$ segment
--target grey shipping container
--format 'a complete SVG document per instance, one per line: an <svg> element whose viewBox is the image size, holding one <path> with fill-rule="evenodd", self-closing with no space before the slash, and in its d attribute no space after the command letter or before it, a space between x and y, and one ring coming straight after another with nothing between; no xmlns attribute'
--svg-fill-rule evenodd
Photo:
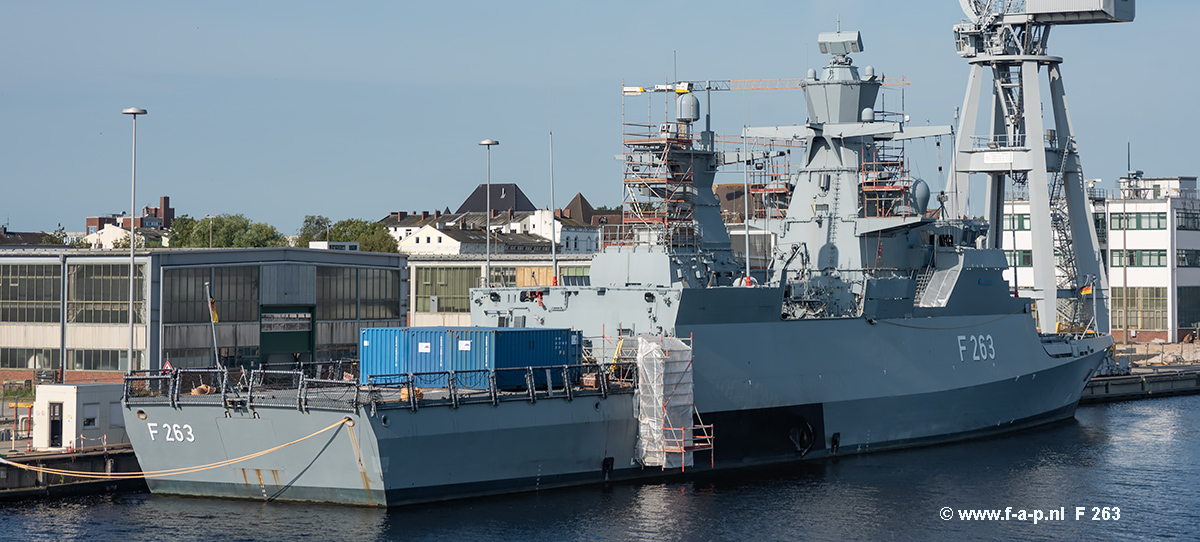
<svg viewBox="0 0 1200 542"><path fill-rule="evenodd" d="M505 390L526 387L525 371L504 369L572 365L581 363L581 332L565 329L457 327L421 327L417 328L366 328L361 330L360 359L360 380L364 384L379 376L415 373L444 373L418 376L415 383L418 387L447 387L449 370L468 373L456 374L456 385L461 388L487 388L486 374L482 371L498 369L497 385ZM537 386L545 386L546 371L534 371ZM552 371L551 377L556 386L562 386L562 371Z"/></svg>

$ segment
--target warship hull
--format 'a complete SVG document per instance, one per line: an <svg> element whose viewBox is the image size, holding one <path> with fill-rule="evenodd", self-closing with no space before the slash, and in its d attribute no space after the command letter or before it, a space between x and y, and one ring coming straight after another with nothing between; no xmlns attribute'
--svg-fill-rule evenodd
<svg viewBox="0 0 1200 542"><path fill-rule="evenodd" d="M693 337L695 402L700 420L715 427L715 448L697 454L693 470L719 469L816 459L941 443L998 434L1072 417L1081 391L1112 343L1107 335L1076 340L1038 336L1027 313L1017 315L881 320L854 318L786 322L678 323L680 331ZM173 404L128 404L126 422L141 465L148 472L199 467L242 458L300 439L340 421L352 422L261 456L227 465L146 480L154 494L387 506L676 474L681 470L642 466L635 453L638 426L632 394L608 394L411 408L406 402L346 402L343 408L297 408L295 401L230 408L229 403L189 403L186 395ZM966 329L992 347L972 353ZM1057 358L1042 347L1057 340ZM166 441L164 426L174 435Z"/></svg>
<svg viewBox="0 0 1200 542"><path fill-rule="evenodd" d="M541 489L601 481L616 476L612 464L630 465L636 428L630 394L592 400L520 402L463 405L458 408L386 409L377 412L287 408L278 405L231 412L220 405L136 405L128 409L127 422L138 434L130 436L144 472L151 473L198 466L196 472L146 479L153 494L275 501L320 502L374 507ZM259 457L208 470L202 467L251 455L306 437L335 423L337 428ZM163 425L178 429L183 438L164 439Z"/></svg>

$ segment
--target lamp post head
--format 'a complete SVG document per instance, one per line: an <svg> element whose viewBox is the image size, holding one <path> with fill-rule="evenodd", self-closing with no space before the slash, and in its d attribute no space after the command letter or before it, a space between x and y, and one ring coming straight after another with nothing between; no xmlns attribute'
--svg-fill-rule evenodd
<svg viewBox="0 0 1200 542"><path fill-rule="evenodd" d="M490 146L499 145L499 141L491 139L487 139L480 141L478 144L482 146L485 146L490 148Z"/></svg>
<svg viewBox="0 0 1200 542"><path fill-rule="evenodd" d="M122 111L123 114L132 115L136 116L137 115L144 115L148 112L144 109L134 107L132 108L127 108Z"/></svg>

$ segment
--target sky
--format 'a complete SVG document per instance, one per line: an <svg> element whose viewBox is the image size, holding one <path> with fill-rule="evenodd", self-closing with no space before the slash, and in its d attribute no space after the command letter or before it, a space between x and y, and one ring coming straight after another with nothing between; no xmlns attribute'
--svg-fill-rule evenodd
<svg viewBox="0 0 1200 542"><path fill-rule="evenodd" d="M954 52L952 26L964 17L955 0L740 1L467 2L324 2L304 1L108 2L11 0L0 3L0 221L14 231L82 231L85 218L129 209L133 120L121 110L139 106L149 112L137 120L137 210L168 194L178 215L241 214L294 235L307 215L377 220L394 211L455 209L488 174L483 138L500 140L491 150L491 182L517 182L537 207L550 206L551 134L556 208L581 191L595 207L621 203L621 124L647 120L647 97L622 98L621 85L651 85L671 80L796 78L828 61L816 50L817 33L837 29L862 31L865 46L854 62L890 77L907 77L912 84L885 90L886 110L904 110L916 124L951 124L965 92L968 63ZM1141 3L1134 23L1057 27L1051 35L1050 53L1062 57L1067 97L1087 178L1112 183L1126 171L1126 144L1131 144L1133 166L1151 176L1198 175L1200 170L1183 127L1195 125L1196 51L1200 50L1200 1L1160 0ZM734 135L745 126L804 124L806 115L801 91L715 92L712 105L715 132ZM928 141L909 145L913 172L940 190L939 163L948 171L950 156ZM727 173L717 182L740 182L741 174Z"/></svg>

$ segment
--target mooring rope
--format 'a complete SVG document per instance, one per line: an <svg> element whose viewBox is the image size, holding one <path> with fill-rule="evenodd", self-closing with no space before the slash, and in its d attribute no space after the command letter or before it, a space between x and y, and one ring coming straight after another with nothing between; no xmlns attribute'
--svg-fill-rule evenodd
<svg viewBox="0 0 1200 542"><path fill-rule="evenodd" d="M55 469L13 462L0 457L0 463L35 472L82 478L111 479L156 478L184 474L189 474L222 467L253 459L279 450L337 428L345 424L352 426L353 420L347 417L325 428L304 437L262 451L231 459L203 465L155 471L120 473L101 473Z"/></svg>

